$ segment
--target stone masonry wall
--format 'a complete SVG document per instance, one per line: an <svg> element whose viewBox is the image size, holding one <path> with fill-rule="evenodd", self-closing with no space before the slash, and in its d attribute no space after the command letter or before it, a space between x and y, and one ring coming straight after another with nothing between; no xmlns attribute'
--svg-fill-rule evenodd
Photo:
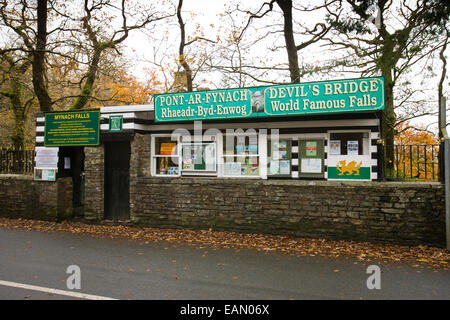
<svg viewBox="0 0 450 320"><path fill-rule="evenodd" d="M130 177L130 219L135 225L174 228L208 229L270 234L380 242L413 245L422 244L442 247L445 243L445 221L444 186L437 183L338 182L289 180L256 180L205 178L164 178L150 177L150 136L137 134L131 144ZM0 175L0 215L34 218L62 218L71 216L72 198L72 178L59 179L55 182L34 181L32 177L19 175ZM102 146L94 148L85 148L85 171L86 177L85 218L99 220L104 219L104 152Z"/></svg>
<svg viewBox="0 0 450 320"><path fill-rule="evenodd" d="M257 180L202 178L162 178L150 177L150 136L137 134L132 143L132 155L130 171L130 197L131 219L138 224L158 227L179 228L195 228L271 234L395 243L400 244L422 244L440 246L445 245L445 210L444 187L437 183L332 182L324 181L278 180Z"/></svg>
<svg viewBox="0 0 450 320"><path fill-rule="evenodd" d="M72 215L72 182L71 178L60 178L57 182L43 181L34 181L32 176L20 175L0 175L0 209L1 207L0 216L45 219L63 219Z"/></svg>
<svg viewBox="0 0 450 320"><path fill-rule="evenodd" d="M136 183L135 190L132 194L132 216L137 223L151 226L177 228L196 228L256 233L264 233L305 237L312 237L407 244L424 244L438 246L443 246L445 242L445 223L444 188L437 184L391 183L354 183L291 181L236 180L195 178L161 179L140 177Z"/></svg>
<svg viewBox="0 0 450 320"><path fill-rule="evenodd" d="M104 149L102 144L98 147L88 147L84 148L85 156L85 198L84 215L86 219L98 220L102 220L104 215L104 200L103 202L104 194Z"/></svg>

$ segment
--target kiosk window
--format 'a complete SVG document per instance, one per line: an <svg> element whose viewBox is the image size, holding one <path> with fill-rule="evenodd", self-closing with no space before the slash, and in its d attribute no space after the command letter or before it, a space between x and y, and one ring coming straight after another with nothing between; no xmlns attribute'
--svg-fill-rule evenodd
<svg viewBox="0 0 450 320"><path fill-rule="evenodd" d="M367 138L368 134L363 132L356 132L354 133L331 133L330 136L329 146L329 151L330 155L362 155L368 152L364 146L368 143Z"/></svg>
<svg viewBox="0 0 450 320"><path fill-rule="evenodd" d="M203 142L199 143L182 143L182 171L195 173L196 172L216 172L216 150L214 142Z"/></svg>
<svg viewBox="0 0 450 320"><path fill-rule="evenodd" d="M233 177L237 176L241 177L250 176L259 176L259 156L258 135L229 135L224 138L223 149L223 156L224 168L223 172L224 176L229 176Z"/></svg>
<svg viewBox="0 0 450 320"><path fill-rule="evenodd" d="M160 137L156 136L158 137L154 137L154 154L152 157L152 162L155 169L155 175L162 175L175 176L179 175L179 164L178 145L178 141L173 141L171 137Z"/></svg>
<svg viewBox="0 0 450 320"><path fill-rule="evenodd" d="M283 140L279 141L269 141L268 148L268 176L291 176L291 141Z"/></svg>

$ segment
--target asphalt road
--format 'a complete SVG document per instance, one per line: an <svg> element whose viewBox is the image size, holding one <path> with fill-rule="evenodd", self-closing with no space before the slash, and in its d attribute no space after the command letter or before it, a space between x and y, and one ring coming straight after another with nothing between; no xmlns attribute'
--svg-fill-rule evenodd
<svg viewBox="0 0 450 320"><path fill-rule="evenodd" d="M247 300L338 299L358 300L365 299L450 299L450 271L418 268L400 264L380 264L380 289L368 289L367 284L368 277L367 268L370 264L350 259L339 259L320 257L298 257L273 253L266 253L250 250L219 249L162 243L143 243L136 241L102 239L86 236L0 228L0 300L27 300L40 299L51 300L111 298L125 300L129 299L168 300ZM73 283L75 273L67 273L67 268L72 265L79 266L80 289L69 289L67 283ZM29 285L38 286L30 289ZM91 296L80 296L85 293Z"/></svg>

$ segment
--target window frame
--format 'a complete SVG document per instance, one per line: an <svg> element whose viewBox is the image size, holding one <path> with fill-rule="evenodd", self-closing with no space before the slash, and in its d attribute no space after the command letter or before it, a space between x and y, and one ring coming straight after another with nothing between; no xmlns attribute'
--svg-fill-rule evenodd
<svg viewBox="0 0 450 320"><path fill-rule="evenodd" d="M328 130L327 153L328 157L339 157L346 156L361 157L365 157L370 156L370 138L371 130ZM354 133L358 133L362 134L361 142L362 140L362 146L358 147L358 155L348 155L348 148L346 154L338 154L340 155L330 153L331 141L338 139L331 139L332 134L352 134ZM363 153L359 154L359 149L360 147ZM342 139L340 139L341 143L341 152L342 150ZM345 141L353 141L348 139Z"/></svg>
<svg viewBox="0 0 450 320"><path fill-rule="evenodd" d="M217 142L210 139L206 139L202 141L180 142L180 148L181 152L180 157L181 161L180 165L181 175L198 176L218 176L218 153L217 148L218 150ZM193 145L208 145L210 144L214 146L214 170L210 170L188 169L183 169L183 147L188 145L192 146Z"/></svg>
<svg viewBox="0 0 450 320"><path fill-rule="evenodd" d="M264 177L262 170L262 163L261 161L263 156L261 152L261 134L256 131L254 132L240 132L224 133L221 141L220 160L219 166L220 168L220 177L227 178L232 178L255 179L259 179ZM247 158L252 157L256 157L258 162L258 175L229 175L225 174L225 158L237 158L239 157ZM226 147L226 141L228 136L239 137L237 136L251 137L255 137L258 150L256 154L237 154L234 147L238 144L233 145L233 154L224 154L223 151L224 147Z"/></svg>
<svg viewBox="0 0 450 320"><path fill-rule="evenodd" d="M267 177L270 178L288 178L292 177L292 169L293 165L292 156L292 138L285 138L279 137L278 142L287 142L287 149L288 159L290 163L289 166L289 173L287 174L270 174L270 163L272 155L272 141L268 136L267 141Z"/></svg>
<svg viewBox="0 0 450 320"><path fill-rule="evenodd" d="M151 134L151 155L150 168L151 176L159 177L174 178L181 176L181 166L180 168L181 152L180 147L181 145L180 136L176 134L176 140L173 140L174 135L168 134ZM165 158L167 157L174 158L178 158L178 172L176 175L172 174L160 174L156 173L157 166L156 159L161 158ZM176 147L177 155L164 155L156 154L156 138L172 138L171 141L176 142L177 146Z"/></svg>

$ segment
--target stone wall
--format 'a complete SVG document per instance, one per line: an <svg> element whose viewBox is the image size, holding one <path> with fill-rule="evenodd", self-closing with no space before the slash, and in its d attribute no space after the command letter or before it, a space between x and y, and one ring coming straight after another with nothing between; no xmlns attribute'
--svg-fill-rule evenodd
<svg viewBox="0 0 450 320"><path fill-rule="evenodd" d="M437 183L330 182L326 181L221 179L215 178L160 178L150 177L150 136L137 134L131 144L130 177L130 222L144 226L224 230L242 232L367 241L413 245L422 244L442 247L445 243L445 219L444 186ZM71 178L60 179L56 182L34 181L32 177L13 175L0 175L0 205L2 209L0 215L39 218L54 218L71 217L71 199L72 185ZM93 148L85 148L85 219L102 220L104 216L104 148L100 146Z"/></svg>
<svg viewBox="0 0 450 320"><path fill-rule="evenodd" d="M132 142L130 172L130 215L132 220L139 225L174 228L195 228L285 235L407 244L423 244L441 246L445 245L445 210L444 187L437 183L332 182L324 181L278 180L257 180L202 178L160 178L150 177L150 135L141 135L137 134Z"/></svg>
<svg viewBox="0 0 450 320"><path fill-rule="evenodd" d="M85 157L85 198L84 215L86 219L97 220L103 219L104 213L104 203L103 199L104 195L104 149L102 144L98 147L84 147Z"/></svg>
<svg viewBox="0 0 450 320"><path fill-rule="evenodd" d="M340 239L408 244L426 244L436 246L443 246L445 242L445 221L444 188L438 184L404 183L383 183L321 182L282 180L238 180L195 178L162 179L145 177L139 177L131 197L133 219L139 224L159 227L188 228L197 228L243 232Z"/></svg>
<svg viewBox="0 0 450 320"><path fill-rule="evenodd" d="M72 216L72 182L71 178L60 178L57 182L43 181L34 181L32 176L20 175L0 175L0 209L1 207L0 216L46 219L63 219Z"/></svg>

